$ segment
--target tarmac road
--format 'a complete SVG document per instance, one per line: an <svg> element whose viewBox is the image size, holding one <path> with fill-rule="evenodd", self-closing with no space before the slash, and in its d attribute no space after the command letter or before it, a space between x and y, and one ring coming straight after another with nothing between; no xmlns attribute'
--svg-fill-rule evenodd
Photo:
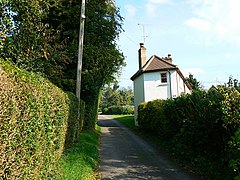
<svg viewBox="0 0 240 180"><path fill-rule="evenodd" d="M132 179L137 179L141 180L145 179L154 180L190 180L197 179L188 174L184 172L164 157L159 154L153 147L132 132L127 128L117 121L112 119L112 117L108 115L99 115L98 119L98 125L101 126L102 132L101 142L100 149L100 171L102 179L107 180L113 179L117 180L121 179L125 180Z"/></svg>

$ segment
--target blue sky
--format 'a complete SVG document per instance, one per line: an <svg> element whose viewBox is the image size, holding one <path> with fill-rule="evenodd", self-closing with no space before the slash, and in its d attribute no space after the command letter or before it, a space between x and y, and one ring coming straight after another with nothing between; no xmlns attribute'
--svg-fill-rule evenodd
<svg viewBox="0 0 240 180"><path fill-rule="evenodd" d="M240 79L240 18L240 13L239 9L240 5L240 0L176 0L116 0L116 6L120 8L121 15L125 18L123 28L125 31L120 36L118 43L120 48L126 57L127 66L122 70L122 74L119 79L120 81L120 86L126 87L128 86L132 87L132 82L130 78L138 69L138 55L139 43L144 41L143 34L143 26L145 31L145 46L147 49L147 60L154 54L160 57L164 57L172 53L173 63L177 65L186 77L191 73L199 80L206 89L213 84L222 84L228 81L228 77L232 75L235 78Z"/></svg>

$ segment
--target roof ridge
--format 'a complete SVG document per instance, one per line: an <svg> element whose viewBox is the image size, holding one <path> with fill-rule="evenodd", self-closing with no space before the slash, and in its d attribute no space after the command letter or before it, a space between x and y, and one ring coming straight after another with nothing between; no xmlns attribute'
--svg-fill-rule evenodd
<svg viewBox="0 0 240 180"><path fill-rule="evenodd" d="M164 62L164 63L168 63L167 64L172 66L177 67L177 65L171 63L164 59L159 57L160 56L154 55L156 58Z"/></svg>
<svg viewBox="0 0 240 180"><path fill-rule="evenodd" d="M174 70L178 69L177 65L171 64L173 63L168 62L162 58L160 58L160 57L156 55L152 55L149 59L144 65L141 69L138 70L131 78L131 80L133 80L142 74L146 72L146 73L149 72L159 71Z"/></svg>

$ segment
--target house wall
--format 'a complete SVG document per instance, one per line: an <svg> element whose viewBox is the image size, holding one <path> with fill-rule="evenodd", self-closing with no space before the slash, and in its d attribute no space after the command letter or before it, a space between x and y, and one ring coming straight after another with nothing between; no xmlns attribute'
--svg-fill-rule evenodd
<svg viewBox="0 0 240 180"><path fill-rule="evenodd" d="M142 102L146 102L158 99L162 99L175 98L179 96L183 93L191 93L191 92L185 84L181 77L180 76L176 71L177 70L170 70L172 71L153 72L149 73L145 73L138 77L134 80L134 105L135 123L137 126L137 111L138 105ZM161 73L167 73L167 83L162 83L161 80Z"/></svg>
<svg viewBox="0 0 240 180"><path fill-rule="evenodd" d="M170 97L169 88L170 90L169 76L167 72L167 83L161 83L161 73L159 72L152 72L150 73L144 73L144 86L145 98L145 102L151 101L157 99L166 99Z"/></svg>
<svg viewBox="0 0 240 180"><path fill-rule="evenodd" d="M181 81L179 76L177 72L175 71L170 71L171 75L171 79L172 85L171 84L172 88L172 98L175 98L179 96L180 95L180 91L182 90L180 87L181 82L179 81Z"/></svg>
<svg viewBox="0 0 240 180"><path fill-rule="evenodd" d="M137 118L137 111L138 106L140 103L145 101L144 92L144 76L142 75L138 77L134 80L134 107L135 121ZM136 124L136 121L135 122Z"/></svg>
<svg viewBox="0 0 240 180"><path fill-rule="evenodd" d="M172 86L171 84L172 90L172 97L175 98L179 96L184 93L184 94L188 93L192 93L191 92L184 82L182 78L180 76L176 71L170 71L171 73L171 78Z"/></svg>
<svg viewBox="0 0 240 180"><path fill-rule="evenodd" d="M192 92L186 85L184 82L184 86L187 94L191 94Z"/></svg>

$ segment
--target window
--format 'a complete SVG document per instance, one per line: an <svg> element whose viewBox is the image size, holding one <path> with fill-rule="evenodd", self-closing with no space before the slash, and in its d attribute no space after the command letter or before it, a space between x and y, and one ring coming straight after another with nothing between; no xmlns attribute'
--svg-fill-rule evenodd
<svg viewBox="0 0 240 180"><path fill-rule="evenodd" d="M161 73L161 83L167 83L167 73Z"/></svg>

